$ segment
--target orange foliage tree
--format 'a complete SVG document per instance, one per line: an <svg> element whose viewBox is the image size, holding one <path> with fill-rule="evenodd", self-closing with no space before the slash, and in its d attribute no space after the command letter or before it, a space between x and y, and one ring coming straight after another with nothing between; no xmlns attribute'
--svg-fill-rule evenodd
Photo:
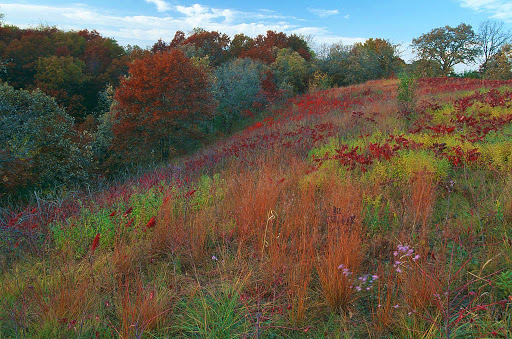
<svg viewBox="0 0 512 339"><path fill-rule="evenodd" d="M122 162L155 161L161 161L170 157L175 149L179 151L188 146L192 140L197 140L202 136L201 125L205 123L213 110L208 78L203 69L194 65L179 49L148 55L131 63L129 71L129 76L122 81L115 94L115 99L113 133L113 151L120 157Z"/></svg>

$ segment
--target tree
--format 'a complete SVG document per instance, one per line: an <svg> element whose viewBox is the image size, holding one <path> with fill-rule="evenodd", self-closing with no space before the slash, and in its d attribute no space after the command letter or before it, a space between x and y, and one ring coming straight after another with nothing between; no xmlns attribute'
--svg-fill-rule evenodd
<svg viewBox="0 0 512 339"><path fill-rule="evenodd" d="M453 66L460 63L465 63L474 62L480 52L477 37L470 25L462 23L454 28L447 26L434 29L428 33L421 35L419 38L413 39L412 44L413 49L420 59L432 60L440 65L444 76L448 75L452 70Z"/></svg>
<svg viewBox="0 0 512 339"><path fill-rule="evenodd" d="M487 66L483 74L485 78L496 79L500 79L505 80L512 79L512 46L509 44L503 45L499 52L494 55L488 62Z"/></svg>
<svg viewBox="0 0 512 339"><path fill-rule="evenodd" d="M14 26L0 26L0 78L16 88L31 90L38 87L45 93L55 98L58 104L65 108L67 113L75 119L75 123L84 123L90 114L98 118L98 95L109 84L118 85L120 76L126 74L128 69L127 65L129 60L134 55L129 55L112 39L105 38L95 31L62 31L54 27L41 26L35 29L21 29Z"/></svg>
<svg viewBox="0 0 512 339"><path fill-rule="evenodd" d="M238 34L236 34L231 41L229 48L229 53L232 58L236 58L241 56L240 55L248 50L253 47L254 43L254 40L248 36L242 33Z"/></svg>
<svg viewBox="0 0 512 339"><path fill-rule="evenodd" d="M502 47L509 42L512 37L512 31L506 31L502 22L488 20L480 24L479 28L478 39L479 44L482 50L482 55L483 61L480 68L484 72L485 72L488 62L496 56L500 52Z"/></svg>
<svg viewBox="0 0 512 339"><path fill-rule="evenodd" d="M4 55L4 59L9 60L8 71L6 75L5 80L16 88L26 88L33 82L36 71L37 62L38 58L52 55L55 49L52 45L51 41L45 31L29 30L23 32L22 38L11 41L5 50Z"/></svg>
<svg viewBox="0 0 512 339"><path fill-rule="evenodd" d="M349 59L352 47L348 45L343 45L341 42L330 45L324 45L318 59L315 60L316 66L320 71L326 74L331 78L333 83L339 86L348 85L347 73L346 70L348 66Z"/></svg>
<svg viewBox="0 0 512 339"><path fill-rule="evenodd" d="M0 193L19 193L25 190L36 188L46 188L58 184L73 184L86 180L89 163L89 156L86 150L80 148L74 141L78 136L73 128L73 119L58 106L54 99L39 91L30 92L25 90L17 90L5 83L0 83Z"/></svg>
<svg viewBox="0 0 512 339"><path fill-rule="evenodd" d="M122 162L142 161L147 160L160 161L168 158L171 153L171 148L181 148L188 142L201 136L201 125L212 113L212 103L208 78L203 69L194 65L179 49L173 51L151 54L136 60L130 65L129 76L123 80L115 93L113 139L113 150L122 157Z"/></svg>
<svg viewBox="0 0 512 339"><path fill-rule="evenodd" d="M298 53L302 57L307 61L311 60L313 56L313 54L307 42L305 37L294 34L293 34L288 37L288 39L287 46Z"/></svg>
<svg viewBox="0 0 512 339"><path fill-rule="evenodd" d="M283 48L278 51L276 59L271 66L274 72L277 82L279 88L290 95L294 95L305 91L307 83L308 65L305 59L297 52L287 48Z"/></svg>
<svg viewBox="0 0 512 339"><path fill-rule="evenodd" d="M85 64L81 61L69 56L64 57L52 56L51 57L41 58L38 60L37 67L37 72L35 76L39 87L45 87L49 89L53 89L64 88L68 89L75 88L81 84L84 80L83 68L85 68Z"/></svg>
<svg viewBox="0 0 512 339"><path fill-rule="evenodd" d="M415 77L420 78L431 78L438 77L442 76L443 72L440 65L436 62L432 60L420 59L414 61L406 67L407 73Z"/></svg>
<svg viewBox="0 0 512 339"><path fill-rule="evenodd" d="M242 58L248 57L254 59L260 60L267 64L273 63L276 59L278 50L285 48L288 48L298 53L303 59L308 60L312 59L312 53L308 46L306 41L302 37L295 35L291 35L289 38L284 32L277 32L269 30L265 35L259 35L253 39L246 39L242 36L238 37L236 43L233 47L233 51L240 53L233 56L244 57ZM237 47L242 46L242 48Z"/></svg>
<svg viewBox="0 0 512 339"><path fill-rule="evenodd" d="M228 53L228 48L230 41L229 36L212 30L211 32L200 29L195 29L195 33L186 39L180 44L185 45L193 45L195 48L195 52L193 56L198 57L203 57L208 55L212 65L217 66L225 60ZM179 36L174 38L180 39Z"/></svg>
<svg viewBox="0 0 512 339"><path fill-rule="evenodd" d="M378 69L378 74L375 75L375 79L389 77L393 75L404 63L398 56L398 49L399 45L394 45L387 40L378 38L371 38L366 40L362 47L370 52L372 57L375 59L379 66Z"/></svg>
<svg viewBox="0 0 512 339"><path fill-rule="evenodd" d="M403 61L397 56L397 45L392 45L389 41L382 39L372 39L365 40L365 44L359 43L354 44L348 58L348 62L346 71L347 73L346 77L350 83L359 83L371 80L390 77L403 65Z"/></svg>
<svg viewBox="0 0 512 339"><path fill-rule="evenodd" d="M247 58L243 59L238 58L220 66L214 71L214 76L213 89L214 97L218 102L217 111L214 123L218 124L217 128L224 130L230 133L234 123L244 118L243 113L246 112L248 114L258 107L264 104L265 99L262 93L261 79L268 67L261 62Z"/></svg>

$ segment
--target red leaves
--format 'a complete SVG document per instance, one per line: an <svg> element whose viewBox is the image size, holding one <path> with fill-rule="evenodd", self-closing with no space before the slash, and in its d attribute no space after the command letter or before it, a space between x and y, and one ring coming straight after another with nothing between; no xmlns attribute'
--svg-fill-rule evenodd
<svg viewBox="0 0 512 339"><path fill-rule="evenodd" d="M436 134L441 135L448 134L452 133L455 129L455 126L447 127L449 126L438 124L440 125L432 126L426 126L425 129L428 129L434 131Z"/></svg>
<svg viewBox="0 0 512 339"><path fill-rule="evenodd" d="M150 150L162 147L160 141L166 137L169 130L175 128L181 124L187 124L188 128L183 128L183 133L189 133L193 136L193 128L186 123L196 123L199 114L210 115L212 103L208 80L203 68L196 66L180 50L176 49L169 52L156 53L134 61L130 67L130 77L123 80L117 90L115 96L117 104L116 109L116 124L114 128L113 149L126 156L125 161L140 160L144 156L148 156ZM137 147L132 147L134 143L138 143Z"/></svg>
<svg viewBox="0 0 512 339"><path fill-rule="evenodd" d="M461 146L455 146L445 153L442 153L452 162L453 166L458 166L464 162L469 163L474 162L478 160L481 154L478 150L478 148L471 149L466 152L463 150ZM454 155L448 153L453 151Z"/></svg>
<svg viewBox="0 0 512 339"><path fill-rule="evenodd" d="M125 228L131 227L133 225L134 219L135 218L131 218L125 225Z"/></svg>
<svg viewBox="0 0 512 339"><path fill-rule="evenodd" d="M198 190L194 189L188 192L183 196L186 198L190 197Z"/></svg>
<svg viewBox="0 0 512 339"><path fill-rule="evenodd" d="M100 239L100 235L98 232L95 237L91 246L91 256L93 256L95 251L99 244Z"/></svg>
<svg viewBox="0 0 512 339"><path fill-rule="evenodd" d="M156 222L155 217L152 217L147 224L146 227L146 228L150 229L148 228L153 228L155 226Z"/></svg>

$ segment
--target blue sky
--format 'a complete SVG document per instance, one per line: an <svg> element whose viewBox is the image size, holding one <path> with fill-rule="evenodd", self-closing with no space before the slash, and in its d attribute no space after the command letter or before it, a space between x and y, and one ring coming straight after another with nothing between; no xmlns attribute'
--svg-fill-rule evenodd
<svg viewBox="0 0 512 339"><path fill-rule="evenodd" d="M512 28L512 1L498 0L446 0L412 1L398 0L320 1L304 3L290 0L267 0L251 1L227 0L218 1L208 0L110 0L76 1L56 0L52 1L28 0L0 1L0 12L4 13L6 23L24 27L44 24L66 29L95 29L106 36L114 38L121 44L136 44L142 47L150 46L160 38L170 42L176 30L188 32L196 26L233 35L241 32L251 36L264 33L269 29L313 36L316 45L341 41L347 45L371 37L388 39L393 43L402 45L403 58L408 61L414 57L409 47L412 39L437 27L448 25L455 26L462 22L470 24L476 29L483 20L492 19L503 21L508 28Z"/></svg>

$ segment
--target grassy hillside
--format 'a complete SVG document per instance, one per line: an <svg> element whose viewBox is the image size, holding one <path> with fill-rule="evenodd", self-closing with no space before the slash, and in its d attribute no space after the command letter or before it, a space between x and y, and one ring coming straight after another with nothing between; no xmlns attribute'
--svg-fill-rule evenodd
<svg viewBox="0 0 512 339"><path fill-rule="evenodd" d="M451 79L423 79L416 82L407 79L379 81L295 97L268 117L228 139L197 154L103 192L41 203L11 214L0 229L2 235L0 288L0 337L83 337L164 338L168 337L249 338L397 337L408 338L455 337L512 337L512 82Z"/></svg>

